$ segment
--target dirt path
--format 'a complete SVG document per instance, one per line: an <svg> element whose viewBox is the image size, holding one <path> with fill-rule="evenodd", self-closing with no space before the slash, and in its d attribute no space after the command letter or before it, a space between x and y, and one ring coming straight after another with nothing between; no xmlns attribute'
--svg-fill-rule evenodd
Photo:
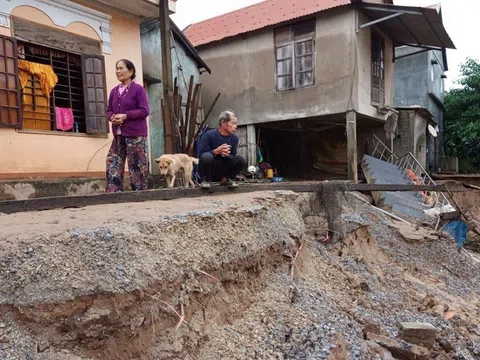
<svg viewBox="0 0 480 360"><path fill-rule="evenodd" d="M154 221L169 216L176 216L187 215L193 212L214 212L220 209L225 210L252 206L255 202L255 198L259 197L259 193L248 193L244 194L234 194L227 196L216 196L187 199L180 199L169 201L157 201L138 203L115 204L92 206L76 209L48 210L50 211L20 213L0 216L0 247L6 245L2 242L13 237L17 239L28 239L33 233L48 235L70 230L99 226L106 224L113 224L132 223L138 221Z"/></svg>

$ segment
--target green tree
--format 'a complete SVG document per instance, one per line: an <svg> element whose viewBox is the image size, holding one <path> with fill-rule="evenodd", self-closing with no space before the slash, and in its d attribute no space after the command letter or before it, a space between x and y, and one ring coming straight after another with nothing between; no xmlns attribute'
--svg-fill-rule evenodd
<svg viewBox="0 0 480 360"><path fill-rule="evenodd" d="M458 82L461 87L450 91L446 94L445 101L445 148L447 156L455 156L459 158L460 172L468 173L480 171L480 62L473 59L468 59L461 67L462 78Z"/></svg>

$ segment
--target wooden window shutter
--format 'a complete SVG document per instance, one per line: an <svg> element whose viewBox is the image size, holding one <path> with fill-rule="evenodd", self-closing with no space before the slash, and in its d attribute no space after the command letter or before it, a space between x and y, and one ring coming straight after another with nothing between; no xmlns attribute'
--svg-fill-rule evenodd
<svg viewBox="0 0 480 360"><path fill-rule="evenodd" d="M104 56L86 55L82 55L83 84L84 88L85 109L86 127L87 133L94 134L105 134L109 132L109 127L108 120L106 116L106 105L107 97L106 86L105 65Z"/></svg>
<svg viewBox="0 0 480 360"><path fill-rule="evenodd" d="M0 36L0 127L22 128L22 115L20 109L20 89L17 54L17 43L15 38Z"/></svg>

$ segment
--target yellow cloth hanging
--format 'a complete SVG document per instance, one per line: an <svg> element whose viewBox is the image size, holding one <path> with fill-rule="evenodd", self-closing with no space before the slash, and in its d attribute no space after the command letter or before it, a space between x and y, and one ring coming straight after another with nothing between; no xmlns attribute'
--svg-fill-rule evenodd
<svg viewBox="0 0 480 360"><path fill-rule="evenodd" d="M51 130L51 120L49 98L50 97L43 94L38 76L29 75L29 79L23 90L22 96L23 129L39 130Z"/></svg>
<svg viewBox="0 0 480 360"><path fill-rule="evenodd" d="M58 82L58 78L53 69L50 65L41 64L19 59L18 61L19 73L20 84L22 89L25 87L30 79L31 75L36 75L39 79L43 94L49 98L51 92Z"/></svg>

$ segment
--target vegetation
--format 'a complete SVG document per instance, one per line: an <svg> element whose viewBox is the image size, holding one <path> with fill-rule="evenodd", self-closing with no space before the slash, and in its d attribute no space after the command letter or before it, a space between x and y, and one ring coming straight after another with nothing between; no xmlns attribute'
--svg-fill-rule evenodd
<svg viewBox="0 0 480 360"><path fill-rule="evenodd" d="M467 173L480 172L480 62L473 59L469 59L461 67L462 78L458 82L461 87L453 89L446 94L445 103L446 110L445 115L445 148L447 156L455 156L459 158L460 172Z"/></svg>

